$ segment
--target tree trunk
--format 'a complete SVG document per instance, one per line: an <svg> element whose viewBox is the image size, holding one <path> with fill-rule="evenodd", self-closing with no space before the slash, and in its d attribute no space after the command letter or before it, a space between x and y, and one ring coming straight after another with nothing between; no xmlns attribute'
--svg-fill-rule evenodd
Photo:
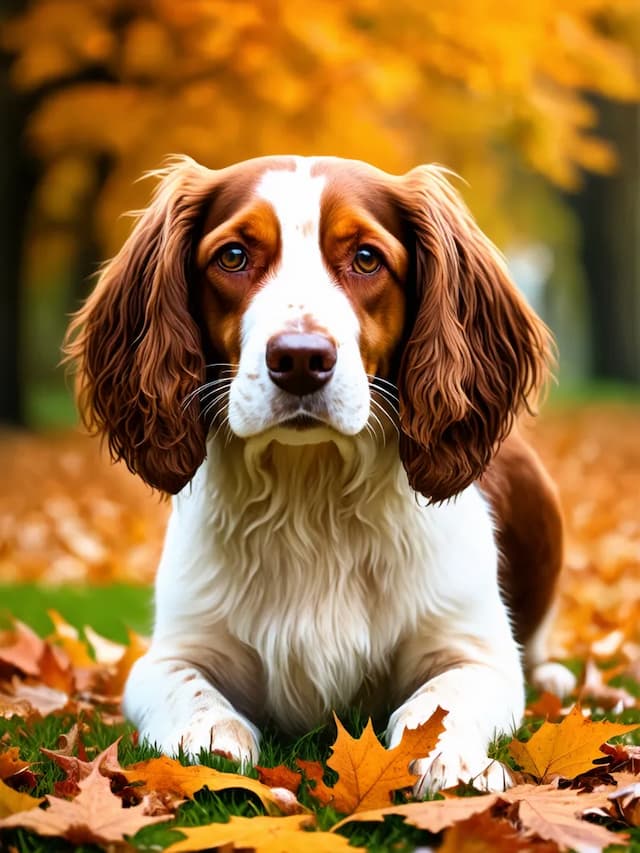
<svg viewBox="0 0 640 853"><path fill-rule="evenodd" d="M22 315L21 311L23 244L31 198L35 187L37 170L34 161L26 152L23 137L24 128L30 105L27 98L15 93L9 86L9 57L0 53L0 274L2 278L0 286L0 421L16 425L24 423L23 390L21 359Z"/></svg>
<svg viewBox="0 0 640 853"><path fill-rule="evenodd" d="M601 116L601 132L615 143L620 164L615 174L609 177L589 176L584 190L577 199L576 206L583 232L582 258L587 280L587 295L589 300L592 353L592 372L596 377L640 383L640 106L603 101L599 105Z"/></svg>

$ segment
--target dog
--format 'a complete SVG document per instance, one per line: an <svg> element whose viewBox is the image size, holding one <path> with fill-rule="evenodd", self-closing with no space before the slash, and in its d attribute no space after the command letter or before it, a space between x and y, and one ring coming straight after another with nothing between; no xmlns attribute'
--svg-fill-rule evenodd
<svg viewBox="0 0 640 853"><path fill-rule="evenodd" d="M535 681L563 694L572 688L570 672L548 660L545 637L562 555L562 524L555 487L513 423L544 383L554 348L549 333L512 283L500 255L472 218L441 167L422 166L395 177L361 161L277 155L213 170L179 157L160 173L159 187L120 252L104 268L94 291L71 322L66 353L76 365L80 407L87 427L105 436L112 454L151 486L175 496L156 581L155 624L150 650L133 666L124 695L124 711L143 735L166 752L216 750L245 763L258 761L261 724L267 719L288 732L303 732L355 704L377 718L390 712L386 736L391 747L441 706L449 712L437 748L414 765L422 791L471 780L488 789L502 789L509 779L486 755L494 734L517 727L524 710L524 665Z"/></svg>

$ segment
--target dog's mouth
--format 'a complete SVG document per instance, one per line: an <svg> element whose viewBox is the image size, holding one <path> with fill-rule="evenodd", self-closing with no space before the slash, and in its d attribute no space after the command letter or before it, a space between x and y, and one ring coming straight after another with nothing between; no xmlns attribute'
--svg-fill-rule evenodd
<svg viewBox="0 0 640 853"><path fill-rule="evenodd" d="M304 414L298 414L285 419L278 424L278 426L297 430L305 430L317 427L326 426L325 422L314 416L306 413Z"/></svg>

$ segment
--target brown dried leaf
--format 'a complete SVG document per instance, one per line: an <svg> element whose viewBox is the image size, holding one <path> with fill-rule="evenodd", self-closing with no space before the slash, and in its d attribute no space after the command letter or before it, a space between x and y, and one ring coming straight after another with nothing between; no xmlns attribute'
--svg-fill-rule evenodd
<svg viewBox="0 0 640 853"><path fill-rule="evenodd" d="M45 646L44 641L24 623L15 620L11 631L4 632L0 639L0 671L2 663L19 670L26 675L37 676L40 671L40 662Z"/></svg>
<svg viewBox="0 0 640 853"><path fill-rule="evenodd" d="M524 830L528 833L556 843L562 849L571 849L579 851L598 850L612 844L620 844L626 839L625 835L611 832L602 826L581 819L584 814L595 809L607 809L607 788L589 793L570 789L559 790L554 782L547 785L520 785L499 795L500 799L518 806L518 818Z"/></svg>
<svg viewBox="0 0 640 853"><path fill-rule="evenodd" d="M640 781L636 780L612 794L609 795L609 799L615 804L621 817L631 826L637 827L640 826Z"/></svg>
<svg viewBox="0 0 640 853"><path fill-rule="evenodd" d="M121 799L112 794L109 779L100 774L100 767L96 766L88 777L80 783L80 793L71 801L48 795L46 799L49 805L46 810L34 809L17 813L0 820L0 828L19 827L30 829L40 835L64 838L76 845L92 843L101 844L110 844L123 841L125 837L135 834L141 827L169 820L173 815L167 814L153 816L145 815L141 807L123 808Z"/></svg>
<svg viewBox="0 0 640 853"><path fill-rule="evenodd" d="M485 794L480 796L468 797L449 797L445 799L394 805L382 808L358 812L347 817L334 826L333 830L353 821L366 822L380 822L388 815L398 815L404 817L408 824L433 833L437 833L444 829L469 818L473 815L490 810L499 800L499 794Z"/></svg>

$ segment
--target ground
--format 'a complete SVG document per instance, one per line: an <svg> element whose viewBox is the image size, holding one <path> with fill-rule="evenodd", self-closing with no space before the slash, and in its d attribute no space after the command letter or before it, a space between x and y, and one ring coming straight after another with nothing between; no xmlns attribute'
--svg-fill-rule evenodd
<svg viewBox="0 0 640 853"><path fill-rule="evenodd" d="M4 484L0 500L0 609L8 632L0 637L0 772L3 752L18 746L20 758L33 769L30 794L49 794L64 773L39 751L42 745L55 749L59 737L80 718L81 748L90 759L124 732L118 759L123 767L156 754L138 743L131 728L117 717L118 676L110 663L111 692L100 716L94 698L82 705L78 665L63 622L54 628L46 612L53 608L77 629L87 625L118 643L127 643L127 628L146 635L151 624L150 589L169 506L121 467L109 466L95 441L70 432L44 436L7 433L0 438L0 465ZM524 427L559 486L567 527L566 565L559 592L559 608L553 635L554 654L568 660L579 677L579 692L566 703L569 708L577 698L593 717L640 724L640 505L640 406L603 403L551 406L544 416ZM50 645L62 649L75 676L58 685L74 692L71 704L56 712L16 715L7 696L13 684L34 681L34 675L2 664L1 652L10 635L13 616L30 625L42 636L54 634ZM204 790L179 808L173 826L198 825L264 811L255 797L236 791L215 794ZM399 850L438 844L444 836L407 826L397 817L376 825L352 824L344 830L353 845L366 845L369 850ZM284 741L275 731L267 734L262 765L286 764L296 770L295 759L326 760L336 729L330 726L296 743ZM26 830L0 830L0 849L35 850L101 849L52 838L44 839ZM524 740L542 721L544 714L558 721L564 712L530 693L530 714L517 735ZM163 825L143 830L135 836L135 847L163 846L181 837ZM318 814L319 828L330 828L336 813L329 807L320 808L303 784L300 800ZM503 742L495 744L495 754L515 765ZM442 849L460 849L460 842L445 833ZM365 723L356 713L346 726L358 733ZM233 769L221 758L201 756L206 763ZM607 818L604 823L615 830L630 827ZM528 850L541 843L529 832ZM556 840L539 849L563 849ZM512 831L523 832L522 820L511 824ZM626 735L626 742L638 741L637 733ZM26 787L9 778L14 789ZM107 647L96 648L98 660ZM487 831L476 826L478 838Z"/></svg>

